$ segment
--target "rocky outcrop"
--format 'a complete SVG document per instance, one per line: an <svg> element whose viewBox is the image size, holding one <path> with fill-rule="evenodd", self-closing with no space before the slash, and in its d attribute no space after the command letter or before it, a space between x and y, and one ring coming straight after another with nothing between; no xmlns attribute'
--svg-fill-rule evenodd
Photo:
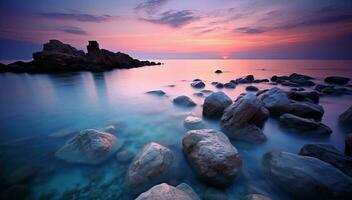
<svg viewBox="0 0 352 200"><path fill-rule="evenodd" d="M189 130L192 130L201 129L205 127L205 125L202 119L199 118L194 116L188 116L184 121L184 127Z"/></svg>
<svg viewBox="0 0 352 200"><path fill-rule="evenodd" d="M71 139L62 147L55 153L55 156L67 162L72 163L92 164L92 165L101 163L114 153L122 147L122 141L111 134L92 129L88 129L83 131L82 131Z"/></svg>
<svg viewBox="0 0 352 200"><path fill-rule="evenodd" d="M163 183L153 187L147 191L139 195L136 199L137 200L197 200L193 198L187 193L182 190L181 190L176 187L174 187L165 183Z"/></svg>
<svg viewBox="0 0 352 200"><path fill-rule="evenodd" d="M161 145L157 143L149 143L137 154L132 162L129 167L126 177L126 186L129 193L134 194L138 194L142 192L156 184L159 184L168 180L171 176L175 169L175 156L170 149Z"/></svg>
<svg viewBox="0 0 352 200"><path fill-rule="evenodd" d="M43 45L43 50L39 52L33 53L33 60L29 62L17 62L7 65L3 70L2 66L0 72L15 72L19 73L23 72L34 73L65 72L72 71L102 71L120 68L130 68L161 64L159 63L144 61L140 61L129 56L129 55L119 52L115 53L104 49L100 49L98 43L95 41L89 41L87 48L88 52L87 54L82 51L75 48L58 40L51 40Z"/></svg>
<svg viewBox="0 0 352 200"><path fill-rule="evenodd" d="M227 137L221 132L211 129L203 129L197 130L188 131L182 140L183 148L184 153L198 176L202 180L211 185L218 186L228 186L233 182L234 178L238 176L240 172L242 163L240 156L236 148L232 145Z"/></svg>
<svg viewBox="0 0 352 200"><path fill-rule="evenodd" d="M253 94L246 94L238 99L234 104L225 109L224 113L221 119L221 123L224 130L227 135L231 138L245 141L253 143L261 143L266 141L266 137L262 131L261 128L266 120L269 116L269 112L264 106L262 102Z"/></svg>
<svg viewBox="0 0 352 200"><path fill-rule="evenodd" d="M174 97L173 102L174 104L179 106L186 107L192 107L196 106L196 104L193 100L186 96L179 96L175 98Z"/></svg>
<svg viewBox="0 0 352 200"><path fill-rule="evenodd" d="M330 164L339 169L347 175L352 177L352 157L347 156L338 150L333 146L328 144L305 144L301 149L299 153L301 155L305 156L309 156L317 158L325 162Z"/></svg>
<svg viewBox="0 0 352 200"><path fill-rule="evenodd" d="M323 80L327 83L332 84L343 85L348 83L350 79L350 78L338 76L331 76L327 77Z"/></svg>
<svg viewBox="0 0 352 200"><path fill-rule="evenodd" d="M288 76L276 76L271 77L271 81L277 83L281 84L285 86L296 87L308 87L313 86L316 84L312 81L310 81L314 78L305 75L294 73Z"/></svg>
<svg viewBox="0 0 352 200"><path fill-rule="evenodd" d="M345 155L350 156L352 157L352 133L351 133L349 134L348 134L345 140L345 152L344 150Z"/></svg>
<svg viewBox="0 0 352 200"><path fill-rule="evenodd" d="M211 94L205 98L203 106L203 112L202 112L204 117L213 119L217 119L221 118L222 115L225 108L232 104L232 100L226 94L222 92L217 92Z"/></svg>
<svg viewBox="0 0 352 200"><path fill-rule="evenodd" d="M272 152L264 154L262 161L265 171L276 184L296 199L324 199L328 200L337 199L349 199L352 194L352 179L333 166L316 158L306 156L302 156L286 152Z"/></svg>
<svg viewBox="0 0 352 200"><path fill-rule="evenodd" d="M350 128L352 128L352 106L351 106L339 116L339 122L344 126Z"/></svg>
<svg viewBox="0 0 352 200"><path fill-rule="evenodd" d="M269 90L261 95L260 94L261 99L264 104L264 105L270 112L270 114L276 115L280 115L289 111L290 109L290 102L286 93L282 90L276 87L274 87Z"/></svg>
<svg viewBox="0 0 352 200"><path fill-rule="evenodd" d="M294 131L303 135L327 135L332 133L332 130L327 126L323 124L312 119L303 118L295 115L286 113L286 114L281 115L279 119L282 125Z"/></svg>

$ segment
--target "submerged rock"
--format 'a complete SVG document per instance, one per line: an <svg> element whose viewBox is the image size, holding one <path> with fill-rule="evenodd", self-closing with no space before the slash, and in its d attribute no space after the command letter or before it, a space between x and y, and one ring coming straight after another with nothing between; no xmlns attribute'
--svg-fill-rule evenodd
<svg viewBox="0 0 352 200"><path fill-rule="evenodd" d="M341 85L347 84L349 82L350 78L337 76L330 76L328 77L327 77L323 80L327 83Z"/></svg>
<svg viewBox="0 0 352 200"><path fill-rule="evenodd" d="M271 152L264 155L262 161L265 170L272 180L280 187L295 198L304 199L349 199L352 193L352 179L333 166L316 158L306 156L302 156L286 152Z"/></svg>
<svg viewBox="0 0 352 200"><path fill-rule="evenodd" d="M94 164L98 164L106 160L110 156L114 153L121 148L122 144L121 140L117 139L114 135L96 130L92 129L89 129L82 131L71 139L67 141L65 145L58 150L55 154L55 156L67 162L72 163Z"/></svg>
<svg viewBox="0 0 352 200"><path fill-rule="evenodd" d="M347 127L352 127L352 106L351 106L339 116L339 122L343 125Z"/></svg>
<svg viewBox="0 0 352 200"><path fill-rule="evenodd" d="M352 157L347 156L345 155L341 152L337 150L334 146L327 144L305 144L301 149L299 153L300 155L314 157L319 159L325 162L330 164L335 167L339 169L347 175L352 177Z"/></svg>
<svg viewBox="0 0 352 200"><path fill-rule="evenodd" d="M321 119L324 113L324 111L323 107L317 104L312 103L308 102L292 102L290 105L291 110L288 112L290 113L301 117L317 119Z"/></svg>
<svg viewBox="0 0 352 200"><path fill-rule="evenodd" d="M263 101L264 105L270 112L270 114L276 115L280 115L289 111L290 109L290 102L286 93L282 90L276 87L272 88L260 96L262 101Z"/></svg>
<svg viewBox="0 0 352 200"><path fill-rule="evenodd" d="M137 200L196 200L193 198L187 193L181 190L176 187L174 187L165 183L163 183L153 187L147 191L139 195L136 199Z"/></svg>
<svg viewBox="0 0 352 200"><path fill-rule="evenodd" d="M266 120L269 116L269 112L264 106L262 102L253 94L249 93L240 98L232 105L225 109L224 113L221 119L221 123L224 130L227 135L231 138L245 141L253 143L261 143L266 141L266 137L262 131L261 128Z"/></svg>
<svg viewBox="0 0 352 200"><path fill-rule="evenodd" d="M154 185L159 184L168 180L174 172L175 162L175 157L171 150L157 143L152 142L148 144L137 154L132 162L129 167L126 177L126 186L128 191L133 194L137 194L144 191Z"/></svg>
<svg viewBox="0 0 352 200"><path fill-rule="evenodd" d="M258 91L259 89L257 87L253 86L247 86L246 89L246 91Z"/></svg>
<svg viewBox="0 0 352 200"><path fill-rule="evenodd" d="M174 97L173 102L174 104L185 107L192 107L196 106L196 104L193 100L186 96L179 96L175 98Z"/></svg>
<svg viewBox="0 0 352 200"><path fill-rule="evenodd" d="M148 94L159 96L164 96L166 93L164 91L160 90L154 90L146 92Z"/></svg>
<svg viewBox="0 0 352 200"><path fill-rule="evenodd" d="M302 134L317 135L324 135L331 134L332 130L327 126L319 122L317 122L312 119L303 118L295 115L286 113L280 116L280 121L284 126Z"/></svg>
<svg viewBox="0 0 352 200"><path fill-rule="evenodd" d="M352 157L352 133L351 133L349 134L348 134L345 140L345 155L350 156Z"/></svg>
<svg viewBox="0 0 352 200"><path fill-rule="evenodd" d="M220 71L219 69L214 72L216 73L223 73L221 69Z"/></svg>
<svg viewBox="0 0 352 200"><path fill-rule="evenodd" d="M194 116L188 116L184 121L184 127L189 130L193 130L200 129L204 128L205 125L202 119L199 118Z"/></svg>
<svg viewBox="0 0 352 200"><path fill-rule="evenodd" d="M217 92L211 94L205 98L203 106L203 112L202 112L204 117L209 118L216 119L221 118L222 115L225 108L231 105L232 101L225 93L221 92Z"/></svg>
<svg viewBox="0 0 352 200"><path fill-rule="evenodd" d="M193 81L191 84L192 87L195 88L204 88L205 86L204 82L200 80L201 81Z"/></svg>
<svg viewBox="0 0 352 200"><path fill-rule="evenodd" d="M202 129L200 130L196 130L188 131L183 138L182 142L183 146L183 150L187 158L195 171L200 178L207 183L211 185L220 186L228 186L233 182L234 178L238 176L240 172L242 163L240 156L236 148L232 145L227 137L221 132L211 129Z"/></svg>
<svg viewBox="0 0 352 200"><path fill-rule="evenodd" d="M251 194L247 195L240 200L271 200L271 198L265 196L260 194Z"/></svg>
<svg viewBox="0 0 352 200"><path fill-rule="evenodd" d="M220 89L224 88L224 84L220 83L218 83L214 86L216 86L216 88Z"/></svg>
<svg viewBox="0 0 352 200"><path fill-rule="evenodd" d="M236 84L235 84L231 82L227 83L225 83L224 86L225 88L232 89L236 88Z"/></svg>

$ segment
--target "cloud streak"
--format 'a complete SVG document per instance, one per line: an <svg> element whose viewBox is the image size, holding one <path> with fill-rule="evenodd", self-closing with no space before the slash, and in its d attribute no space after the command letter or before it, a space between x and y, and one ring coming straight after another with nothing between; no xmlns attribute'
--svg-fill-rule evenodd
<svg viewBox="0 0 352 200"><path fill-rule="evenodd" d="M63 27L59 27L58 30L62 32L68 33L76 35L87 35L88 33L84 30L78 27L69 26L65 26Z"/></svg>
<svg viewBox="0 0 352 200"><path fill-rule="evenodd" d="M135 8L136 11L143 11L149 14L152 14L159 10L162 6L166 4L168 0L148 0L144 2L137 5Z"/></svg>
<svg viewBox="0 0 352 200"><path fill-rule="evenodd" d="M195 16L192 11L188 10L175 11L171 10L170 11L164 12L154 18L141 18L144 20L153 23L158 24L162 24L167 25L171 27L176 28L181 27L191 22L192 21L197 19L198 17Z"/></svg>
<svg viewBox="0 0 352 200"><path fill-rule="evenodd" d="M245 34L260 34L266 32L267 30L260 28L243 27L242 27L238 28L234 31L239 32Z"/></svg>
<svg viewBox="0 0 352 200"><path fill-rule="evenodd" d="M46 13L40 13L39 15L42 17L50 19L59 20L70 20L82 22L93 22L98 23L108 21L117 18L117 16L105 15L101 15L83 14L69 13L53 12L50 12Z"/></svg>

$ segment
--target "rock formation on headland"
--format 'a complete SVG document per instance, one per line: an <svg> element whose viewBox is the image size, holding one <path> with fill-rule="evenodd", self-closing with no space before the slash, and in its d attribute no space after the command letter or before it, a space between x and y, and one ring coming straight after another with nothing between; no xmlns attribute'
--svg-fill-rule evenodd
<svg viewBox="0 0 352 200"><path fill-rule="evenodd" d="M141 61L133 58L126 54L119 52L115 53L104 49L100 49L97 41L89 41L87 48L87 53L84 52L73 47L68 44L65 44L58 40L51 40L43 45L43 50L32 54L33 60L29 62L18 61L4 66L0 66L0 72L15 72L19 73L26 72L34 73L49 72L83 71L102 71L123 68L131 68L162 64L148 61Z"/></svg>

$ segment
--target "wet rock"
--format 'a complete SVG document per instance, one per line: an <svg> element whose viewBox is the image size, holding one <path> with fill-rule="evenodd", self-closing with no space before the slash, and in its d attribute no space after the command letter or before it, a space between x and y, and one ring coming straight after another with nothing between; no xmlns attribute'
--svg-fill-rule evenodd
<svg viewBox="0 0 352 200"><path fill-rule="evenodd" d="M26 183L35 177L38 173L40 169L37 167L33 165L27 165L17 169L10 174L9 175L6 180L6 182L8 185L21 184Z"/></svg>
<svg viewBox="0 0 352 200"><path fill-rule="evenodd" d="M191 84L192 87L195 88L204 88L205 86L204 82L202 81L193 81Z"/></svg>
<svg viewBox="0 0 352 200"><path fill-rule="evenodd" d="M189 185L185 183L182 183L178 185L177 184L176 188L182 191L183 191L189 195L192 199L193 200L200 200L199 196L195 193L195 192Z"/></svg>
<svg viewBox="0 0 352 200"><path fill-rule="evenodd" d="M203 196L203 199L206 200L228 200L228 197L225 191L218 189L219 188L208 187L205 192Z"/></svg>
<svg viewBox="0 0 352 200"><path fill-rule="evenodd" d="M230 82L232 82L236 84L243 84L250 83L254 82L254 76L252 75L248 75L242 78L238 78Z"/></svg>
<svg viewBox="0 0 352 200"><path fill-rule="evenodd" d="M192 130L201 129L205 127L205 125L202 119L199 118L194 116L188 116L184 121L184 127L189 130Z"/></svg>
<svg viewBox="0 0 352 200"><path fill-rule="evenodd" d="M165 183L163 183L153 187L147 191L139 195L136 199L137 200L195 200L185 192L177 188L172 186Z"/></svg>
<svg viewBox="0 0 352 200"><path fill-rule="evenodd" d="M352 133L351 133L349 134L348 134L345 140L345 152L344 150L345 155L350 156L352 157Z"/></svg>
<svg viewBox="0 0 352 200"><path fill-rule="evenodd" d="M290 105L291 110L288 112L290 113L300 117L316 119L321 119L324 113L324 111L323 107L317 104L312 103L308 102L292 102Z"/></svg>
<svg viewBox="0 0 352 200"><path fill-rule="evenodd" d="M196 104L193 100L186 96L179 96L175 98L174 97L173 102L174 104L185 107L192 107L196 106Z"/></svg>
<svg viewBox="0 0 352 200"><path fill-rule="evenodd" d="M218 83L214 86L216 86L216 88L220 89L224 88L224 84L220 83Z"/></svg>
<svg viewBox="0 0 352 200"><path fill-rule="evenodd" d="M252 82L254 83L258 83L269 82L269 80L267 79L257 79Z"/></svg>
<svg viewBox="0 0 352 200"><path fill-rule="evenodd" d="M248 195L247 195L243 198L240 200L270 200L272 199L263 195L257 194L250 194Z"/></svg>
<svg viewBox="0 0 352 200"><path fill-rule="evenodd" d="M314 157L319 159L325 162L330 164L335 167L339 169L344 173L349 176L352 176L352 157L347 156L338 150L333 146L328 144L305 144L301 149L299 153L300 155Z"/></svg>
<svg viewBox="0 0 352 200"><path fill-rule="evenodd" d="M216 85L220 82L213 81L211 84L214 85Z"/></svg>
<svg viewBox="0 0 352 200"><path fill-rule="evenodd" d="M215 73L223 73L222 70L216 70Z"/></svg>
<svg viewBox="0 0 352 200"><path fill-rule="evenodd" d="M276 76L276 75L271 78L271 81L274 82L279 83L286 86L295 87L307 87L314 86L315 84L312 80L311 82L312 77L300 74L294 73L289 76Z"/></svg>
<svg viewBox="0 0 352 200"><path fill-rule="evenodd" d="M224 87L230 89L234 89L236 86L237 85L231 82L227 83L226 84L225 82Z"/></svg>
<svg viewBox="0 0 352 200"><path fill-rule="evenodd" d="M290 91L292 92L288 92L287 94L290 99L297 101L310 101L317 104L318 103L320 98L318 93L314 91L310 92L300 92Z"/></svg>
<svg viewBox="0 0 352 200"><path fill-rule="evenodd" d="M129 150L121 150L123 151L119 151L116 155L117 161L122 162L127 162L133 159L135 155L134 154L134 153Z"/></svg>
<svg viewBox="0 0 352 200"><path fill-rule="evenodd" d="M224 130L227 135L231 138L246 141L252 143L261 143L266 141L266 137L263 133L261 129L269 115L268 110L264 106L262 102L253 94L249 93L240 98L232 105L225 109L224 113L221 119L221 123Z"/></svg>
<svg viewBox="0 0 352 200"><path fill-rule="evenodd" d="M203 112L202 112L204 117L209 118L216 119L221 118L222 115L225 108L231 105L232 101L225 93L221 92L217 92L211 94L205 98L203 106Z"/></svg>
<svg viewBox="0 0 352 200"><path fill-rule="evenodd" d="M343 85L348 83L350 79L351 78L336 76L331 76L327 77L323 80L327 83L332 84Z"/></svg>
<svg viewBox="0 0 352 200"><path fill-rule="evenodd" d="M349 199L352 193L352 179L333 166L316 158L306 156L302 156L286 152L271 152L264 155L262 161L265 170L272 180L280 187L295 198L304 199Z"/></svg>
<svg viewBox="0 0 352 200"><path fill-rule="evenodd" d="M63 128L65 129L61 129L50 134L49 133L49 137L56 138L62 138L73 135L79 133L79 130L72 128Z"/></svg>
<svg viewBox="0 0 352 200"><path fill-rule="evenodd" d="M246 89L246 91L258 91L259 89L257 87L253 86L247 86Z"/></svg>
<svg viewBox="0 0 352 200"><path fill-rule="evenodd" d="M325 95L332 95L336 96L341 95L350 95L352 94L352 90L348 89L350 88L341 87L337 87L334 85L317 85L314 89L319 92Z"/></svg>
<svg viewBox="0 0 352 200"><path fill-rule="evenodd" d="M126 177L126 186L128 191L133 194L138 194L146 190L155 184L159 184L163 182L168 181L174 171L175 164L175 157L171 150L157 143L152 142L148 144L137 154L132 162L129 167Z"/></svg>
<svg viewBox="0 0 352 200"><path fill-rule="evenodd" d="M154 90L146 92L148 94L159 96L164 96L166 93L164 91L160 90Z"/></svg>
<svg viewBox="0 0 352 200"><path fill-rule="evenodd" d="M197 93L193 93L193 95L199 97L203 97L204 95L204 94L200 92L195 92Z"/></svg>
<svg viewBox="0 0 352 200"><path fill-rule="evenodd" d="M347 127L352 127L352 106L351 106L339 116L339 122L343 125Z"/></svg>
<svg viewBox="0 0 352 200"><path fill-rule="evenodd" d="M116 138L114 135L96 130L92 129L88 129L83 131L82 131L71 139L67 141L65 145L58 150L55 154L56 157L70 163L94 164L98 164L104 161L114 153L121 148L122 144L123 144L121 140Z"/></svg>
<svg viewBox="0 0 352 200"><path fill-rule="evenodd" d="M110 125L106 126L104 129L103 127L103 132L110 133L111 134L115 134L116 132L116 127L113 125Z"/></svg>
<svg viewBox="0 0 352 200"><path fill-rule="evenodd" d="M30 188L26 187L28 186L20 185L14 185L5 190L0 192L0 199L7 200L18 200L27 199L30 195Z"/></svg>
<svg viewBox="0 0 352 200"><path fill-rule="evenodd" d="M204 89L199 92L201 92L205 94L212 93L214 92L211 90Z"/></svg>
<svg viewBox="0 0 352 200"><path fill-rule="evenodd" d="M183 150L186 156L199 178L211 185L220 186L227 186L231 184L236 176L238 176L240 172L242 163L240 156L236 148L232 145L227 137L221 132L211 129L202 129L200 130L196 130L188 131L184 137L182 141L183 146Z"/></svg>
<svg viewBox="0 0 352 200"><path fill-rule="evenodd" d="M283 126L300 133L302 134L309 135L327 135L332 133L332 130L327 126L319 122L317 122L312 119L303 118L295 115L286 113L286 114L281 115L279 119Z"/></svg>
<svg viewBox="0 0 352 200"><path fill-rule="evenodd" d="M290 102L286 93L282 90L276 87L275 87L273 88L272 88L263 94L261 95L261 99L264 104L264 105L270 112L270 114L276 115L280 115L289 111L290 109Z"/></svg>

